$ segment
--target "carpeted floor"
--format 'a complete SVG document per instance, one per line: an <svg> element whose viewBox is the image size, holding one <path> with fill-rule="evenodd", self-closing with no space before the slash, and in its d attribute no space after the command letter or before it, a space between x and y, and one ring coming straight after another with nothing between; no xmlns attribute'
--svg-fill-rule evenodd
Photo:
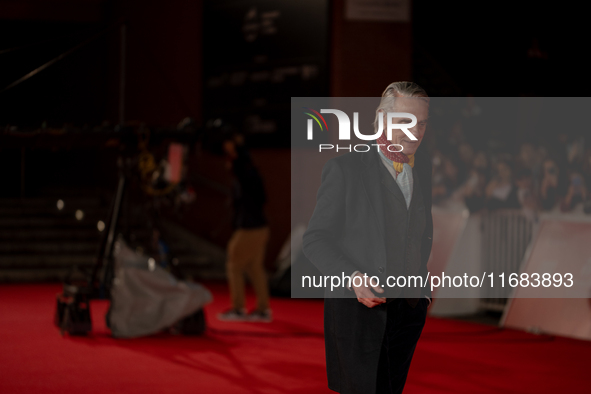
<svg viewBox="0 0 591 394"><path fill-rule="evenodd" d="M89 337L61 337L52 323L55 295L60 289L60 285L4 285L0 287L0 393L143 393L244 393L263 394L286 393L330 393L326 386L322 324L322 301L312 300L273 299L274 323L224 323L216 321L215 314L227 307L228 299L225 284L212 283L207 286L213 291L215 302L206 308L209 326L207 335L200 337L186 337L163 334L138 339L118 340L111 338L103 322L108 303L104 301L92 301L93 331ZM591 343L562 338L547 337L471 323L429 318L415 354L404 393L587 393L591 391L588 370L590 365Z"/></svg>

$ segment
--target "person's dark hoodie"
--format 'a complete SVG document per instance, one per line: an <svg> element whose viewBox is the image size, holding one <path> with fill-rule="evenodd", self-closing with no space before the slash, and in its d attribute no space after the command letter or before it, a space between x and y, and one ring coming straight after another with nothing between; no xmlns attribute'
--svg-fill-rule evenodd
<svg viewBox="0 0 591 394"><path fill-rule="evenodd" d="M242 147L236 147L238 157L232 161L232 170L234 177L232 187L233 211L233 225L235 229L242 228L251 228L264 227L267 223L264 211L264 205L266 201L266 195L262 179L258 171L254 165L248 152Z"/></svg>

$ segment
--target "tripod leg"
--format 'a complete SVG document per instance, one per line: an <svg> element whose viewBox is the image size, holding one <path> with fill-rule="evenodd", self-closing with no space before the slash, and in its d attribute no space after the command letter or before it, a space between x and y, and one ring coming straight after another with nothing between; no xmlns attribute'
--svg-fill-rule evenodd
<svg viewBox="0 0 591 394"><path fill-rule="evenodd" d="M112 205L109 219L108 230L104 237L97 256L97 260L92 274L91 283L92 287L98 287L100 298L107 298L110 287L109 277L112 273L112 254L122 203L127 181L126 174L122 171L121 172L115 197Z"/></svg>

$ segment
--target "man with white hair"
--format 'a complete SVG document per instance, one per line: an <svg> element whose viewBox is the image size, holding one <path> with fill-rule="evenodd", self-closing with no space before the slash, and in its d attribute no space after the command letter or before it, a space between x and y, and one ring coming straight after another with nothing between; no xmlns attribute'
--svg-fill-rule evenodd
<svg viewBox="0 0 591 394"><path fill-rule="evenodd" d="M376 140L380 150L373 149L367 152L352 152L329 160L324 167L315 209L303 239L305 256L325 275L350 275L352 286L341 289L342 296L325 298L325 338L328 384L330 389L342 393L402 393L413 354L424 325L431 295L428 287L391 287L373 286L366 280L361 280L365 275L379 277L379 283L386 284L388 277L420 277L427 280L427 263L431 250L433 229L431 211L431 163L427 155L417 153L424 136L429 112L429 98L421 87L411 82L397 82L389 85L383 93L380 105L376 111L376 123L387 124L387 113L411 113L418 122L405 133L402 128L393 130L391 139L387 141L385 132ZM411 118L393 118L393 123L411 123Z"/></svg>

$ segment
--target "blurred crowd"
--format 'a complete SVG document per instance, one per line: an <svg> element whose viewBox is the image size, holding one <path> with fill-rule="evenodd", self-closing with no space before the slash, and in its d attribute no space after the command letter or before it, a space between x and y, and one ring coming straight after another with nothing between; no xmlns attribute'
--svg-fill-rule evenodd
<svg viewBox="0 0 591 394"><path fill-rule="evenodd" d="M466 122L459 121L454 124L450 133L439 132L437 143L433 150L433 204L440 205L450 201L463 202L471 213L485 209L490 210L503 209L521 209L531 214L548 211L565 213L569 212L591 214L591 197L588 192L591 181L591 147L585 148L583 135L559 133L550 141L542 137L528 139L509 146L495 146L494 137L481 135L476 138L467 134L463 126ZM473 115L481 110L476 107L470 111ZM464 113L464 119L470 118Z"/></svg>

